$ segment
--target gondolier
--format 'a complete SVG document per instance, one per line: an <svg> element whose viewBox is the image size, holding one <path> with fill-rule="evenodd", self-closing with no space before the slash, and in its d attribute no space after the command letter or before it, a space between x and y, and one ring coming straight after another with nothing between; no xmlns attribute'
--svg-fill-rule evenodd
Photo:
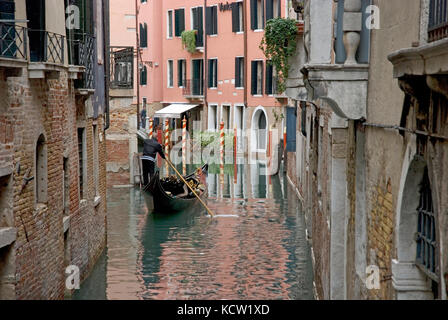
<svg viewBox="0 0 448 320"><path fill-rule="evenodd" d="M145 139L144 141L143 156L141 157L143 170L143 182L144 186L148 185L149 181L154 175L155 168L155 164L157 153L159 153L162 158L165 159L165 155L163 151L162 145L154 138L150 139ZM149 174L149 179L148 177Z"/></svg>

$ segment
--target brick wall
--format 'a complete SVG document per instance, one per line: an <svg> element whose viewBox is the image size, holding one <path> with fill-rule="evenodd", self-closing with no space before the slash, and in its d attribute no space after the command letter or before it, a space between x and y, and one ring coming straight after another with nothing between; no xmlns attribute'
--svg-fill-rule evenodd
<svg viewBox="0 0 448 320"><path fill-rule="evenodd" d="M17 228L17 239L8 249L14 254L8 258L12 261L14 293L4 298L31 299L60 299L64 297L65 283L65 268L68 263L78 265L81 270L81 276L85 277L104 247L106 234L105 225L106 210L105 203L106 191L105 174L105 140L99 144L100 178L100 197L97 208L94 207L93 180L92 119L85 119L87 136L88 158L88 197L84 206L80 206L78 179L78 161L77 126L82 119L78 118L75 92L73 88L73 82L69 80L65 71L61 71L59 80L29 79L25 71L23 77L12 77L0 81L1 108L2 114L0 122L11 124L6 133L0 134L0 155L6 150L12 149L11 156L15 170L13 177L13 192L10 201L13 205L13 227ZM37 140L40 135L44 135L47 152L47 202L36 204L35 180L29 181L22 190L24 177L36 177L35 152ZM64 238L63 219L64 215L63 194L63 158L68 158L70 207L69 212L71 217L67 240L71 249L68 260L64 262ZM98 132L102 133L103 127L102 116L98 120ZM11 144L11 132L14 132L14 139ZM0 156L1 161L9 160Z"/></svg>

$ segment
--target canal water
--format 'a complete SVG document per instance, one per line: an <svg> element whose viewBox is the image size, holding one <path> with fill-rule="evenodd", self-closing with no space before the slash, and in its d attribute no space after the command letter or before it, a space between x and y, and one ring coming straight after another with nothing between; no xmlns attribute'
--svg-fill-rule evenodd
<svg viewBox="0 0 448 320"><path fill-rule="evenodd" d="M209 196L206 202L217 217L211 219L203 209L171 215L158 215L149 211L146 204L148 196L139 189L108 189L108 236L107 247L89 277L81 284L81 288L73 294L74 299L275 299L313 299L313 278L310 248L306 238L304 218L294 190L290 186L282 173L272 177L264 175L263 164L242 165L225 167L223 171L211 166L208 178Z"/></svg>

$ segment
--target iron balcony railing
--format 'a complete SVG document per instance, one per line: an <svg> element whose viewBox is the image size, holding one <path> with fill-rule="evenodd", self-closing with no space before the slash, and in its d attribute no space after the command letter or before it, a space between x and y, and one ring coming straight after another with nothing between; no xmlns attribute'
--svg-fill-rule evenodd
<svg viewBox="0 0 448 320"><path fill-rule="evenodd" d="M44 30L37 30L29 29L28 32L30 47L30 60L33 62L46 62L58 64L64 64L64 56L65 40L65 36Z"/></svg>
<svg viewBox="0 0 448 320"><path fill-rule="evenodd" d="M439 40L448 37L448 0L430 0L429 20L428 27L428 41L430 42Z"/></svg>
<svg viewBox="0 0 448 320"><path fill-rule="evenodd" d="M113 89L133 89L134 79L134 47L110 47L110 87Z"/></svg>
<svg viewBox="0 0 448 320"><path fill-rule="evenodd" d="M183 96L188 97L200 97L204 95L204 79L189 79L187 80L183 80Z"/></svg>
<svg viewBox="0 0 448 320"><path fill-rule="evenodd" d="M68 50L69 64L72 65L82 66L85 68L85 72L83 73L82 78L75 81L75 88L92 89L95 87L95 76L94 72L95 52L95 37L91 35L82 33L76 33L72 34L69 34L67 44L68 42Z"/></svg>
<svg viewBox="0 0 448 320"><path fill-rule="evenodd" d="M9 23L0 22L0 57L7 58L24 60L28 60L27 45L27 29L24 27Z"/></svg>

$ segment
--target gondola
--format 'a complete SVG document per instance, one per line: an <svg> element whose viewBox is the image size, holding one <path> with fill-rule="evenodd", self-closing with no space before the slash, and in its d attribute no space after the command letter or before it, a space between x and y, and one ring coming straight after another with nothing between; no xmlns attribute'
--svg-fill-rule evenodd
<svg viewBox="0 0 448 320"><path fill-rule="evenodd" d="M153 197L147 197L147 203L149 208L158 213L174 213L187 210L187 209L194 208L200 204L199 200L190 192L186 197L176 197L175 194L182 193L183 189L172 190L172 187L165 183L161 180L159 171L157 171L149 183L143 190L148 193ZM208 172L208 165L206 164L200 168L202 173L200 176L199 182L195 175L196 172L193 173L184 177L186 181L194 180L205 186L206 186L206 179ZM204 190L200 191L198 194L201 199L205 198L207 191L205 187Z"/></svg>

